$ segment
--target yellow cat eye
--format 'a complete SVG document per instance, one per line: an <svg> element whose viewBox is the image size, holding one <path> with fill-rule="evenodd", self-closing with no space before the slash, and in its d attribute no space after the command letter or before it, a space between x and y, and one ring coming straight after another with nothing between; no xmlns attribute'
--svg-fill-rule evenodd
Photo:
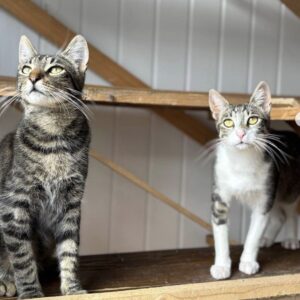
<svg viewBox="0 0 300 300"><path fill-rule="evenodd" d="M49 74L52 75L57 75L63 72L65 70L61 67L59 66L55 66L51 68L50 67Z"/></svg>
<svg viewBox="0 0 300 300"><path fill-rule="evenodd" d="M31 71L31 67L27 66L24 66L22 69L22 73L25 74L29 74Z"/></svg>
<svg viewBox="0 0 300 300"><path fill-rule="evenodd" d="M224 123L225 127L230 128L234 127L234 123L233 120L229 119L225 119L223 122L223 125Z"/></svg>
<svg viewBox="0 0 300 300"><path fill-rule="evenodd" d="M250 117L248 120L248 125L253 125L257 124L258 120L259 120L258 117Z"/></svg>

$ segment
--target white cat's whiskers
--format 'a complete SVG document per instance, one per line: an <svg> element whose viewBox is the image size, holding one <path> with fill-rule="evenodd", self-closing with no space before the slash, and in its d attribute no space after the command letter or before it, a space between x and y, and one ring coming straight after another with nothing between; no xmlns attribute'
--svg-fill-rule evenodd
<svg viewBox="0 0 300 300"><path fill-rule="evenodd" d="M217 138L210 141L203 146L204 148L204 149L200 155L195 159L197 162L201 161L201 164L205 165L214 157L217 146L221 144L223 141L223 139L221 138Z"/></svg>
<svg viewBox="0 0 300 300"><path fill-rule="evenodd" d="M270 140L268 140L269 137L267 136L263 138L259 137L256 138L256 139L261 141L268 145L273 151L275 153L276 153L281 162L284 163L289 164L289 159L291 159L291 156L278 147L275 143ZM285 145L281 140L280 143L285 146ZM279 142L279 141L275 141L278 142Z"/></svg>

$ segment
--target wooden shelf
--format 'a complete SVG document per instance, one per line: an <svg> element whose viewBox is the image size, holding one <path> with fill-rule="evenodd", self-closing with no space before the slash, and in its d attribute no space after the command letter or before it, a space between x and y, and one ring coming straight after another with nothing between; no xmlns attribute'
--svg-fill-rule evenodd
<svg viewBox="0 0 300 300"><path fill-rule="evenodd" d="M208 109L208 94L199 92L186 92L164 91L145 89L123 88L107 87L91 85L86 85L84 92L86 96L87 101L92 101L96 103L115 105L153 106L159 107L163 106L168 107L174 107L194 109ZM271 117L274 120L294 120L297 113L300 112L300 98L294 97L275 97L272 99L273 107ZM0 77L0 96L12 96L15 86L15 82L12 78ZM228 98L231 103L241 103L249 101L249 95L241 94L228 94L224 93L224 96Z"/></svg>
<svg viewBox="0 0 300 300"><path fill-rule="evenodd" d="M66 296L59 299L99 299L99 293L102 299L196 299L214 299L230 300L239 299L254 299L266 297L274 297L288 295L300 294L300 259L299 250L294 251L282 249L278 244L269 249L262 249L259 258L261 265L261 272L254 276L247 276L237 271L238 260L241 252L241 246L232 246L233 270L233 275L230 280L222 281L214 281L209 274L209 269L213 259L213 252L212 248L161 251L121 254L89 256L81 257L80 272L83 287L89 290L90 294L74 296ZM53 268L42 276L42 285L47 296L54 296L48 299L58 299L55 295L59 295L59 282Z"/></svg>

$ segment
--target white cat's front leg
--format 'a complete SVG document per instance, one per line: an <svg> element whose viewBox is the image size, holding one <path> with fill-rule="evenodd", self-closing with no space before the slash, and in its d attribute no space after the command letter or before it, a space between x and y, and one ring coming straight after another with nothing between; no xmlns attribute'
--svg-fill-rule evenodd
<svg viewBox="0 0 300 300"><path fill-rule="evenodd" d="M257 256L259 248L260 240L266 227L269 217L269 213L265 213L257 209L252 212L251 219L250 227L247 236L243 252L241 256L239 267L240 271L249 275L257 273L259 269L259 264L257 261Z"/></svg>
<svg viewBox="0 0 300 300"><path fill-rule="evenodd" d="M213 195L213 204L212 211L213 209L212 221L214 238L215 254L215 263L211 266L210 273L213 278L219 280L229 278L231 275L231 261L229 251L228 224L227 226L228 212L228 205L224 202L221 199L218 195Z"/></svg>

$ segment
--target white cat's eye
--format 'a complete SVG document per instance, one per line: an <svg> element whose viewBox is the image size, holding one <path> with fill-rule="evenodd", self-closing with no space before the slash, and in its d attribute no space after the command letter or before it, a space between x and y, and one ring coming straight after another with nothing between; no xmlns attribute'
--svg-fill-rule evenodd
<svg viewBox="0 0 300 300"><path fill-rule="evenodd" d="M224 126L228 128L230 128L234 127L234 123L233 120L229 119L225 119L223 122Z"/></svg>
<svg viewBox="0 0 300 300"><path fill-rule="evenodd" d="M53 66L55 67L51 67L49 71L48 71L50 75L57 75L61 74L64 70L62 67L58 66Z"/></svg>
<svg viewBox="0 0 300 300"><path fill-rule="evenodd" d="M247 123L249 124L247 125L254 125L258 123L259 118L257 117L251 117L249 118Z"/></svg>
<svg viewBox="0 0 300 300"><path fill-rule="evenodd" d="M22 69L22 73L27 75L28 74L31 72L31 67L27 66L24 66Z"/></svg>

